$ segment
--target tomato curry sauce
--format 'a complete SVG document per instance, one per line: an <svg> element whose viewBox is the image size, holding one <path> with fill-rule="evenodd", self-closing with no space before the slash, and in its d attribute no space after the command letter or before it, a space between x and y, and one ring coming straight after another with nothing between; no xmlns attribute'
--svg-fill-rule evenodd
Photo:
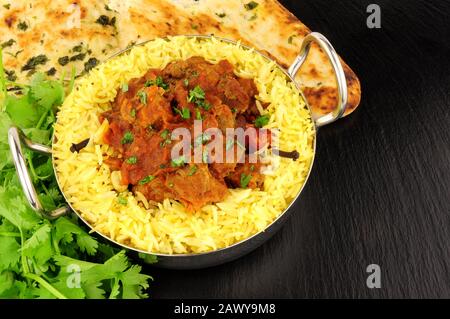
<svg viewBox="0 0 450 319"><path fill-rule="evenodd" d="M223 163L215 162L214 157L206 145L210 137L202 133L192 136L192 149L201 147L202 161L195 163L192 158L188 162L185 157L171 158L171 152L175 142L171 137L173 130L182 127L193 131L194 121L202 121L202 129L215 128L219 129L226 135L226 128L238 128L261 127L268 123L268 116L261 116L257 106L255 97L258 91L253 80L238 77L234 73L233 66L225 59L214 65L200 57L193 57L183 61L175 61L162 70L151 69L143 77L134 79L121 87L110 111L100 114L100 121L108 120L109 127L103 138L105 143L111 146L116 153L105 161L112 170L120 170L123 184L134 192L140 192L150 201L161 202L167 198L177 200L184 204L190 211L199 209L206 204L218 202L225 198L229 188L263 188L264 177L261 173L262 162L248 163L249 154L258 150L258 141L247 138L245 145L235 142L223 143L224 149L234 151L235 161Z"/></svg>

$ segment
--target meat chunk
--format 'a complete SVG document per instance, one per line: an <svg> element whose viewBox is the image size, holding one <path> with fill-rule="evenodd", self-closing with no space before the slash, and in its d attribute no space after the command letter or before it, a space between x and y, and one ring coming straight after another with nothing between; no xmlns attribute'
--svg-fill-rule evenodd
<svg viewBox="0 0 450 319"><path fill-rule="evenodd" d="M226 184L214 178L211 174L206 164L196 164L197 170L196 168L194 173L192 168L188 166L173 173L167 177L166 186L170 186L171 190L181 202L185 204L188 209L193 210L197 210L207 204L211 203L218 202L224 199L228 192Z"/></svg>

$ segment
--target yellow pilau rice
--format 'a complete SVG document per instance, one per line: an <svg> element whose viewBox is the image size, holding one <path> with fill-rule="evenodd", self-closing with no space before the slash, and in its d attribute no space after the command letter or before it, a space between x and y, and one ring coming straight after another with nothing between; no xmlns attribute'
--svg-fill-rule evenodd
<svg viewBox="0 0 450 319"><path fill-rule="evenodd" d="M120 243L149 252L171 254L200 253L226 247L243 240L263 230L280 215L295 197L304 183L310 168L313 156L314 128L310 115L301 96L295 87L275 64L251 50L213 38L208 40L182 37L173 37L168 40L158 39L133 49L129 53L110 60L102 64L79 81L62 106L55 127L56 142L53 146L55 165L60 186L69 202L95 230ZM270 104L266 112L272 115L267 127L280 129L280 149L300 151L300 160L280 159L279 166L274 174L266 176L263 190L240 189L232 190L223 202L205 206L201 210L190 214L180 203L167 199L156 208L147 208L130 192L118 193L112 186L110 169L103 161L113 150L100 139L106 127L100 124L98 115L110 108L120 86L133 78L142 77L149 68L163 69L171 61L187 59L192 56L201 56L213 63L225 59L234 65L237 76L255 79L259 93L257 100ZM71 153L70 146L90 137L89 145L78 153ZM127 199L127 205L119 204L118 197Z"/></svg>

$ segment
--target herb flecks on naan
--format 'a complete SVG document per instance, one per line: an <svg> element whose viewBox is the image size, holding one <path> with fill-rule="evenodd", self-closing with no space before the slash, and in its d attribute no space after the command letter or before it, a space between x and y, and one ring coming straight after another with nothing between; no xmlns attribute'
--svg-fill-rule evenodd
<svg viewBox="0 0 450 319"><path fill-rule="evenodd" d="M118 31L115 25L116 13L105 7L105 1L90 0L86 1L67 0L49 1L40 0L28 1L16 1L2 0L0 8L0 42L3 49L4 63L8 80L24 80L37 71L59 78L64 70L68 78L73 66L77 71L77 75L90 69L106 58L119 50ZM105 26L105 17L107 17L109 24Z"/></svg>
<svg viewBox="0 0 450 319"><path fill-rule="evenodd" d="M36 70L47 72L59 76L64 68L69 74L72 64L77 68L77 75L127 46L157 37L185 34L209 34L237 40L263 51L278 61L282 66L287 67L292 63L299 52L302 40L310 31L307 27L275 0L231 0L227 1L217 0L200 1L188 0L111 0L107 1L65 0L51 1L47 0L17 1L3 0L0 9L0 39L5 52L5 64L10 78L24 78ZM314 111L327 114L336 104L336 85L332 69L324 53L314 45L309 57L296 79ZM359 104L361 96L360 83L353 71L344 63L344 70L347 77L349 92L347 114L351 113Z"/></svg>

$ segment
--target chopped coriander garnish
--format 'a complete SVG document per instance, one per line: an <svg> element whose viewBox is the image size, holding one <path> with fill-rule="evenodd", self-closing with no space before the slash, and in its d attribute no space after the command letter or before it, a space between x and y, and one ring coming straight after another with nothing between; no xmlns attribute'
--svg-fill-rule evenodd
<svg viewBox="0 0 450 319"><path fill-rule="evenodd" d="M134 107L132 110L131 108L130 115L131 117L135 118L136 116L136 110Z"/></svg>
<svg viewBox="0 0 450 319"><path fill-rule="evenodd" d="M125 84L122 84L121 89L123 93L128 92L128 90L129 88L127 83L123 83Z"/></svg>
<svg viewBox="0 0 450 319"><path fill-rule="evenodd" d="M268 124L270 119L270 116L268 115L262 115L257 118L254 123L256 128L261 128Z"/></svg>
<svg viewBox="0 0 450 319"><path fill-rule="evenodd" d="M254 1L250 1L249 3L245 4L244 5L245 9L248 10L252 10L256 8L259 4L258 3Z"/></svg>
<svg viewBox="0 0 450 319"><path fill-rule="evenodd" d="M147 104L147 96L146 92L142 91L139 91L137 94L137 95L139 98L141 103L145 105Z"/></svg>
<svg viewBox="0 0 450 319"><path fill-rule="evenodd" d="M179 108L174 108L175 112L180 115L183 119L190 119L191 115L190 110L187 108L182 108L182 110L177 109Z"/></svg>
<svg viewBox="0 0 450 319"><path fill-rule="evenodd" d="M160 143L160 147L165 147L165 146L170 144L172 143L171 139L167 139L161 142Z"/></svg>
<svg viewBox="0 0 450 319"><path fill-rule="evenodd" d="M3 7L8 10L9 10L11 5L9 4L4 4Z"/></svg>
<svg viewBox="0 0 450 319"><path fill-rule="evenodd" d="M236 113L237 112L237 108L232 107L234 108L231 109L232 113Z"/></svg>
<svg viewBox="0 0 450 319"><path fill-rule="evenodd" d="M184 79L184 81L183 82L186 87L190 86L189 85L189 80L188 79Z"/></svg>
<svg viewBox="0 0 450 319"><path fill-rule="evenodd" d="M136 156L132 156L130 157L126 160L127 165L128 164L132 164L133 165L137 163L137 158Z"/></svg>
<svg viewBox="0 0 450 319"><path fill-rule="evenodd" d="M157 76L155 80L147 80L144 85L145 87L149 87L155 85L164 89L165 90L167 90L169 87L169 85L165 83L162 77L161 76Z"/></svg>
<svg viewBox="0 0 450 319"><path fill-rule="evenodd" d="M24 31L26 31L28 28L28 26L26 22L22 21L20 22L19 22L17 26L19 30Z"/></svg>
<svg viewBox="0 0 450 319"><path fill-rule="evenodd" d="M203 89L199 86L197 85L194 89L190 90L188 98L188 102L192 102L198 99L202 99L201 100L205 99L205 93Z"/></svg>
<svg viewBox="0 0 450 319"><path fill-rule="evenodd" d="M194 146L198 146L204 144L212 139L210 135L206 133L201 133L194 141Z"/></svg>
<svg viewBox="0 0 450 319"><path fill-rule="evenodd" d="M60 57L58 60L58 63L62 66L64 66L68 64L69 62L69 57L67 56L62 56L64 57Z"/></svg>
<svg viewBox="0 0 450 319"><path fill-rule="evenodd" d="M197 108L195 109L196 115L196 120L203 120L200 110Z"/></svg>
<svg viewBox="0 0 450 319"><path fill-rule="evenodd" d="M199 29L198 28L198 25L192 24L191 23L191 28L195 30Z"/></svg>
<svg viewBox="0 0 450 319"><path fill-rule="evenodd" d="M207 111L211 109L212 105L203 100L196 100L195 103L200 107L206 110Z"/></svg>
<svg viewBox="0 0 450 319"><path fill-rule="evenodd" d="M240 184L241 188L247 188L248 185L252 177L249 173L249 175L247 175L243 173L242 172L240 179Z"/></svg>
<svg viewBox="0 0 450 319"><path fill-rule="evenodd" d="M202 157L202 162L204 163L208 163L208 157L209 159L208 150L206 148L203 150Z"/></svg>
<svg viewBox="0 0 450 319"><path fill-rule="evenodd" d="M163 130L160 136L164 139L167 139L169 136L170 131L168 129L164 129L166 130Z"/></svg>
<svg viewBox="0 0 450 319"><path fill-rule="evenodd" d="M117 199L118 203L121 205L126 206L128 202L127 199L127 198L120 196Z"/></svg>
<svg viewBox="0 0 450 319"><path fill-rule="evenodd" d="M152 175L149 175L147 176L141 180L139 181L139 185L144 185L150 182L156 178L156 177Z"/></svg>
<svg viewBox="0 0 450 319"><path fill-rule="evenodd" d="M160 167L158 168L162 169L166 168L166 165L164 164L162 164L158 166Z"/></svg>
<svg viewBox="0 0 450 319"><path fill-rule="evenodd" d="M171 166L174 167L180 167L186 164L187 162L185 156L180 156L179 158L175 159L174 158L171 162Z"/></svg>
<svg viewBox="0 0 450 319"><path fill-rule="evenodd" d="M192 165L194 166L191 166L187 175L187 176L191 176L195 174L196 173L198 169L197 165Z"/></svg>
<svg viewBox="0 0 450 319"><path fill-rule="evenodd" d="M133 134L129 131L127 131L124 135L121 141L121 144L128 144L133 142L134 138Z"/></svg>
<svg viewBox="0 0 450 319"><path fill-rule="evenodd" d="M255 166L253 165L250 166L250 171L252 171L253 172L255 168Z"/></svg>
<svg viewBox="0 0 450 319"><path fill-rule="evenodd" d="M226 13L222 12L224 13L216 13L216 17L217 16L221 18L224 18L226 15Z"/></svg>
<svg viewBox="0 0 450 319"><path fill-rule="evenodd" d="M171 188L175 185L173 184L175 183L171 182L167 185Z"/></svg>
<svg viewBox="0 0 450 319"><path fill-rule="evenodd" d="M162 89L167 90L169 87L169 85L165 83L164 82L162 77L160 76L159 75L156 79L155 84L159 87L164 88Z"/></svg>

